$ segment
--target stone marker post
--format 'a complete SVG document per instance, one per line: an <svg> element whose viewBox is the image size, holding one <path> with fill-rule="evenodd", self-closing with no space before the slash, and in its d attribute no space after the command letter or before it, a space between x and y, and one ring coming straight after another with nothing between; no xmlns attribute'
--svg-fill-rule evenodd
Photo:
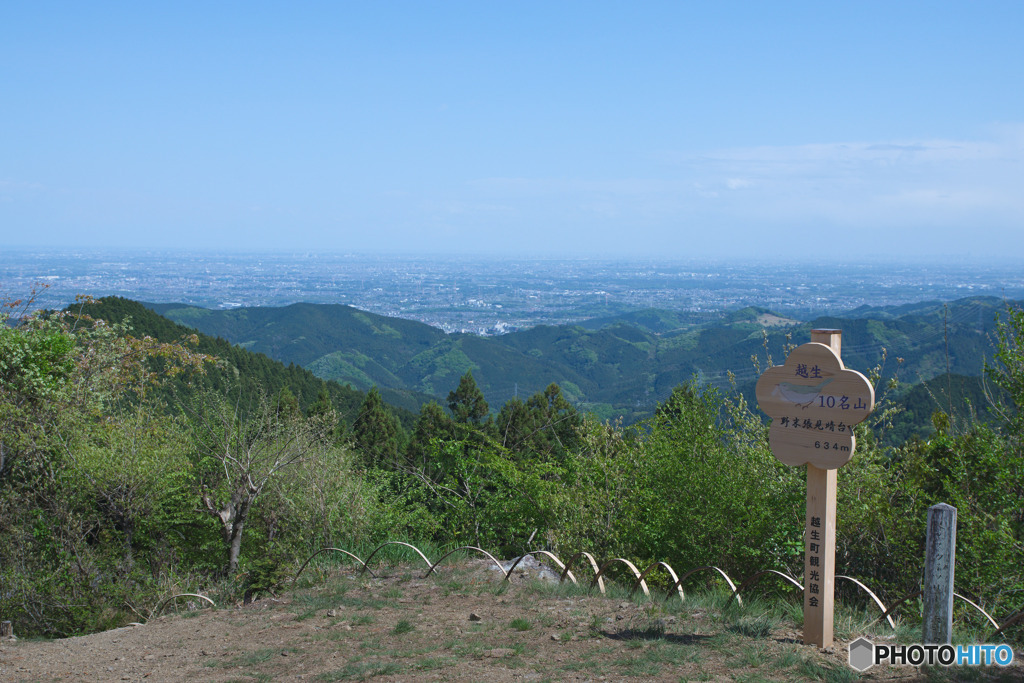
<svg viewBox="0 0 1024 683"><path fill-rule="evenodd" d="M923 631L922 638L924 644L951 644L954 582L954 570L957 508L941 502L928 508L925 571L923 591Z"/></svg>
<svg viewBox="0 0 1024 683"><path fill-rule="evenodd" d="M811 342L795 349L781 366L770 367L758 380L756 392L759 407L772 418L769 434L769 445L776 458L789 466L807 465L807 509L805 525L804 618L804 643L828 648L833 642L837 470L852 458L855 445L853 426L867 417L874 405L874 388L861 373L846 369L841 360L841 330L811 330Z"/></svg>

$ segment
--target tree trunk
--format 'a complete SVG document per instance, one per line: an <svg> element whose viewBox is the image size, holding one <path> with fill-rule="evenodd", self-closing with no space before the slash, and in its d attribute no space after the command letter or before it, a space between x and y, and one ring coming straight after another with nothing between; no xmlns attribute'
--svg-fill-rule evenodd
<svg viewBox="0 0 1024 683"><path fill-rule="evenodd" d="M235 508L236 513L231 526L229 547L228 550L228 560L227 573L230 575L237 571L244 528L246 524L248 514L253 498L244 498L240 500Z"/></svg>
<svg viewBox="0 0 1024 683"><path fill-rule="evenodd" d="M249 511L254 497L246 497L243 492L236 491L230 500L218 508L209 496L203 496L203 502L206 508L207 512L219 520L221 524L221 531L227 553L227 563L224 574L229 575L237 571L243 533Z"/></svg>
<svg viewBox="0 0 1024 683"><path fill-rule="evenodd" d="M240 550L245 521L235 522L232 529L230 543L228 549L228 557L227 574L230 575L237 571L240 554Z"/></svg>

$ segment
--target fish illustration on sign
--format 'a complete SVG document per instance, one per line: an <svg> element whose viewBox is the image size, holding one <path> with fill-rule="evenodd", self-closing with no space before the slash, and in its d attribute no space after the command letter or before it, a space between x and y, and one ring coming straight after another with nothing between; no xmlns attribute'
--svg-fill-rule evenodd
<svg viewBox="0 0 1024 683"><path fill-rule="evenodd" d="M783 366L774 366L765 371L758 380L755 392L759 406L772 420L769 432L769 445L778 461L791 466L810 464L820 469L836 469L846 464L853 456L855 441L852 427L866 418L874 406L874 388L863 374L846 368L835 350L821 342L810 342L792 350Z"/></svg>
<svg viewBox="0 0 1024 683"><path fill-rule="evenodd" d="M823 390L834 378L829 378L814 386L794 384L790 382L783 381L778 383L772 393L775 396L780 396L787 401L803 407L807 407L820 395Z"/></svg>

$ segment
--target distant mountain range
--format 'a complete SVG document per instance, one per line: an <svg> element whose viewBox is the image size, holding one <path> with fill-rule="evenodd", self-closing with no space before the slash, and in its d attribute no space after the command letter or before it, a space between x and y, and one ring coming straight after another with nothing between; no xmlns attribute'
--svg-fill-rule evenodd
<svg viewBox="0 0 1024 683"><path fill-rule="evenodd" d="M415 410L415 403L434 398L442 402L468 369L494 409L514 396L528 397L554 381L575 404L604 418L621 416L628 420L644 417L680 383L694 378L703 383L724 387L733 375L740 389L748 392L758 376L752 358L758 357L763 371L767 352L777 364L783 362L785 345L807 342L814 327L843 329L843 359L847 367L866 372L887 357L882 375L891 376L902 357L899 375L904 382L920 383L947 372L974 378L982 375L985 358L992 356L991 334L997 315L1007 303L995 297L970 297L947 303L933 301L885 308L861 307L845 314L798 322L757 307L726 313L696 313L649 309L562 326L540 326L494 337L447 333L417 321L380 316L343 305L297 304L283 307L213 310L178 304L144 304L172 321L275 359L305 367L319 377L365 390L376 384L393 403Z"/></svg>

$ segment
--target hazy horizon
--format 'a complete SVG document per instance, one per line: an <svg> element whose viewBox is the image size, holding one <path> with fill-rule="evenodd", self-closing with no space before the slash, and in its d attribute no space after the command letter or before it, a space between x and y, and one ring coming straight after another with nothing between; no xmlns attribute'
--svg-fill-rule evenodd
<svg viewBox="0 0 1024 683"><path fill-rule="evenodd" d="M357 253L101 249L41 249L5 249L0 264L0 297L21 299L40 289L35 307L59 308L74 302L77 295L103 296L114 295L151 303L179 303L214 309L289 305L296 303L345 304L384 315L419 320L447 330L491 334L539 324L559 324L652 308L694 312L725 311L755 306L800 319L841 313L865 306L878 307L982 295L1011 299L1024 299L1024 271L1018 261L896 262L777 261L651 258L539 257Z"/></svg>
<svg viewBox="0 0 1024 683"><path fill-rule="evenodd" d="M33 244L17 244L0 247L0 257L6 252L24 255L34 253L51 256L60 254L145 256L154 257L162 255L176 256L193 255L204 257L258 257L265 256L328 259L430 260L529 261L604 262L630 264L653 263L678 264L708 264L735 265L754 264L760 266L804 264L822 266L832 263L843 266L924 266L971 265L1024 266L1024 251L1017 253L1002 251L996 254L978 255L962 252L954 254L887 253L860 256L841 253L836 255L809 257L774 254L753 255L725 254L714 256L677 254L602 252L543 251L514 253L490 251L461 251L382 249L357 250L273 247L256 248L216 247L196 248L145 246L76 246Z"/></svg>

